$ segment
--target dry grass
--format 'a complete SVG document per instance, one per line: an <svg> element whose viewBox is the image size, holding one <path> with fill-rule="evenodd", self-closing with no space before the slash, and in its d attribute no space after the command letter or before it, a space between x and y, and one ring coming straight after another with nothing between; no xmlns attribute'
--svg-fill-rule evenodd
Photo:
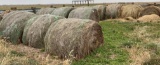
<svg viewBox="0 0 160 65"><path fill-rule="evenodd" d="M44 52L43 52L39 49L37 49L25 46L20 44L21 45L12 45L12 44L7 42L4 40L0 39L0 50L1 48L0 53L0 65L9 65L13 64L20 65L60 65L58 64L65 65L70 65L72 61L68 59L69 60L63 60L65 61L61 60L55 58L57 57L53 57Z"/></svg>

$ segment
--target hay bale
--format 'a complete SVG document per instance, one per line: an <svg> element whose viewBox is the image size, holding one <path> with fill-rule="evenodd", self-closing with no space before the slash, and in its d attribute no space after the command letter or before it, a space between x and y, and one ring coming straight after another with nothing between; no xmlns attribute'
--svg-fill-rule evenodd
<svg viewBox="0 0 160 65"><path fill-rule="evenodd" d="M111 4L107 6L106 9L106 19L111 18L112 19L120 17L120 12L121 14L120 10L122 6L122 4Z"/></svg>
<svg viewBox="0 0 160 65"><path fill-rule="evenodd" d="M143 7L139 5L125 5L121 7L121 17L124 18L129 17L138 18L140 15L140 13L143 9Z"/></svg>
<svg viewBox="0 0 160 65"><path fill-rule="evenodd" d="M47 14L51 14L55 9L56 8L41 8L36 14L40 15Z"/></svg>
<svg viewBox="0 0 160 65"><path fill-rule="evenodd" d="M69 14L74 8L70 7L60 7L62 8L57 8L51 13L54 15L61 16L67 18L68 18Z"/></svg>
<svg viewBox="0 0 160 65"><path fill-rule="evenodd" d="M156 6L149 6L145 8L141 11L141 16L147 15L156 14L160 16L160 8Z"/></svg>
<svg viewBox="0 0 160 65"><path fill-rule="evenodd" d="M97 10L100 18L100 20L104 20L105 18L105 16L106 6L102 5L97 5L92 7Z"/></svg>
<svg viewBox="0 0 160 65"><path fill-rule="evenodd" d="M102 32L101 27L98 23L91 20L81 19L74 19L70 18L72 19L63 19L59 20L51 25L47 32L45 37L44 40L45 44L45 48L46 52L50 53L51 54L55 55L61 58L69 58L70 55L72 55L78 59L81 58L85 57L87 55L96 48L100 46L103 42L103 36Z"/></svg>
<svg viewBox="0 0 160 65"><path fill-rule="evenodd" d="M46 14L44 15L40 15L33 18L29 20L24 29L23 38L22 39L23 43L35 48L44 48L44 41L43 40L47 30L48 30L48 29L50 25L51 24L56 21L63 18L63 17L52 15Z"/></svg>
<svg viewBox="0 0 160 65"><path fill-rule="evenodd" d="M80 7L78 8L77 8L70 12L72 13L69 14L69 18L76 18L85 19L89 19L93 20L97 22L99 22L100 18L99 20L99 16L97 10L90 7Z"/></svg>
<svg viewBox="0 0 160 65"><path fill-rule="evenodd" d="M28 19L29 19L34 16L36 15L34 14L29 12L19 11L13 11L13 12L6 14L2 20L0 24L0 36L1 34L3 38L7 38L7 40L9 40L11 42L17 44L15 43L21 42L21 39L23 32L24 27Z"/></svg>
<svg viewBox="0 0 160 65"><path fill-rule="evenodd" d="M160 20L160 17L159 16L155 14L150 14L152 15L145 15L137 19L139 22L158 22L156 21Z"/></svg>

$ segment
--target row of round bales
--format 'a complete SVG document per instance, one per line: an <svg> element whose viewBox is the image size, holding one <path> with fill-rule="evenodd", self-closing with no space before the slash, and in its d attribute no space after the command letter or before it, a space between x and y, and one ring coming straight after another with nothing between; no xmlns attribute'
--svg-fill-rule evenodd
<svg viewBox="0 0 160 65"><path fill-rule="evenodd" d="M89 54L95 49L101 45L103 44L103 36L101 26L95 21L87 19L66 18L59 16L47 14L40 15L34 14L30 12L18 11L12 11L4 16L0 23L0 33L1 37L9 41L14 44L18 44L22 43L22 44L36 48L41 48L41 49L45 48L45 50L47 53L55 55L59 57L60 58L65 59L70 58L70 55L72 55L77 59L83 58L84 57Z"/></svg>
<svg viewBox="0 0 160 65"><path fill-rule="evenodd" d="M143 7L142 5L134 4L111 4L106 6L102 5L99 5L87 7L88 6L79 7L75 8L69 7L51 8L43 8L36 13L39 14L51 14L65 17L66 18L75 18L86 19L90 19L96 21L104 20L108 19L112 19L121 18L131 17L135 19L136 19L145 15L148 15L155 14L159 16L160 16L160 8L157 6L152 6L154 5Z"/></svg>

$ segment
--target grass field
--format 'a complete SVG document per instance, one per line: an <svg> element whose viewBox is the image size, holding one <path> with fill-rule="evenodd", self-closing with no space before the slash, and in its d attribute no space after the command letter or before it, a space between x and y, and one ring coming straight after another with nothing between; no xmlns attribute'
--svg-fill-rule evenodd
<svg viewBox="0 0 160 65"><path fill-rule="evenodd" d="M1 39L0 49L6 49L6 51L0 50L0 65L7 63L11 63L11 65L48 65L58 64L65 65L70 65L70 63L73 65L155 65L160 65L160 41L160 23L147 23L129 22L109 21L103 21L99 23L101 25L103 33L104 39L104 44L100 47L94 51L94 52L87 56L83 59L76 61L72 61L71 59L65 60L61 61L63 60L54 59L57 57L54 57L50 59L48 59L48 56L44 55L44 53L40 48L39 50L35 49L32 49L28 48L27 46L27 49L31 49L27 52L26 51L28 50L17 50L17 48L19 49L23 49L24 46L18 45L18 46L7 44L2 40ZM40 58L44 58L42 59L37 59L37 55L39 57L40 54ZM29 51L33 50L34 51L30 52Z"/></svg>

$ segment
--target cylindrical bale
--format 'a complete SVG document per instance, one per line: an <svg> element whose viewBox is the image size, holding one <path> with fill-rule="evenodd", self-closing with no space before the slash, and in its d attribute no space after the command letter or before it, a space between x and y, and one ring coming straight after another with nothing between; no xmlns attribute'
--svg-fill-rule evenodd
<svg viewBox="0 0 160 65"><path fill-rule="evenodd" d="M137 19L139 22L158 22L156 21L160 20L160 17L159 16L155 14L150 14L152 15L145 15Z"/></svg>
<svg viewBox="0 0 160 65"><path fill-rule="evenodd" d="M56 8L52 13L52 15L62 16L63 17L68 18L69 14L74 8L72 7L59 7L61 8Z"/></svg>
<svg viewBox="0 0 160 65"><path fill-rule="evenodd" d="M22 42L21 37L22 39L23 30L25 25L27 21L28 20L34 16L36 15L34 14L29 12L19 11L13 11L13 12L6 14L2 20L0 24L0 33L2 36L4 38L15 44L20 43Z"/></svg>
<svg viewBox="0 0 160 65"><path fill-rule="evenodd" d="M40 15L47 14L51 14L55 9L56 8L41 8L36 14Z"/></svg>
<svg viewBox="0 0 160 65"><path fill-rule="evenodd" d="M97 10L90 7L80 7L78 8L77 8L71 11L71 13L70 13L68 18L76 18L85 19L89 19L93 20L97 22L99 22L100 18L99 20L99 16Z"/></svg>
<svg viewBox="0 0 160 65"><path fill-rule="evenodd" d="M140 5L135 5L129 4L131 5L125 5L121 7L121 17L124 18L129 17L138 18L140 15L140 13L143 9L144 8Z"/></svg>
<svg viewBox="0 0 160 65"><path fill-rule="evenodd" d="M73 56L77 59L83 58L84 57L90 53L95 49L101 45L102 43L103 45L103 36L101 27L98 23L93 21L94 20L82 19L74 19L71 18L67 19L63 19L59 20L56 22L51 24L50 28L48 30L44 39L45 45L45 51L51 54L58 56L60 58L64 59L68 58L72 55Z"/></svg>
<svg viewBox="0 0 160 65"><path fill-rule="evenodd" d="M29 20L28 21L24 29L23 38L22 39L23 43L28 45L29 46L36 48L44 48L44 40L43 40L46 33L46 32L51 24L56 21L63 18L63 17L53 15L47 14L43 15L41 15L34 17Z"/></svg>
<svg viewBox="0 0 160 65"><path fill-rule="evenodd" d="M102 5L97 5L92 7L97 10L100 18L100 20L104 20L105 18L105 16L106 6Z"/></svg>
<svg viewBox="0 0 160 65"><path fill-rule="evenodd" d="M147 15L156 14L160 16L160 8L156 6L150 6L146 7L142 10L141 15L142 16Z"/></svg>
<svg viewBox="0 0 160 65"><path fill-rule="evenodd" d="M121 11L120 13L121 10L120 10L122 6L122 4L111 4L107 6L106 9L106 19L111 18L112 19L121 17L120 16Z"/></svg>

